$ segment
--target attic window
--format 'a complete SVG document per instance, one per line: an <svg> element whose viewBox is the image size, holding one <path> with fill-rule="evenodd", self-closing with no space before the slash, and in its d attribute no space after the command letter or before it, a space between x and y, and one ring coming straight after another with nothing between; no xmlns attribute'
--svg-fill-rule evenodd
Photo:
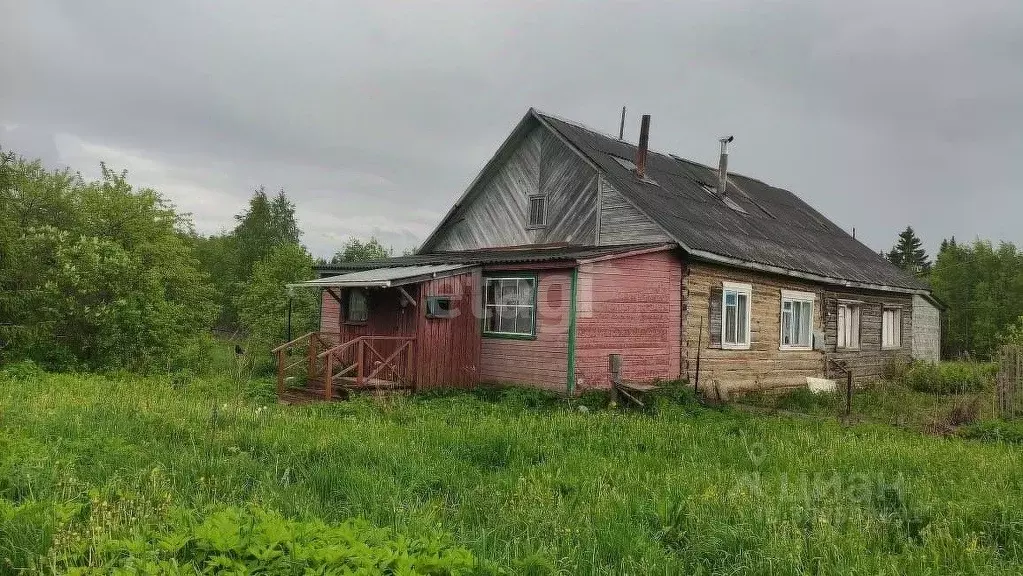
<svg viewBox="0 0 1023 576"><path fill-rule="evenodd" d="M529 219L528 223L529 227L534 228L543 227L547 225L547 197L543 195L529 196Z"/></svg>
<svg viewBox="0 0 1023 576"><path fill-rule="evenodd" d="M716 198L720 198L726 206L735 211L744 214L749 214L746 210L727 195L719 196L715 188L705 184L700 184L701 188L703 188L705 192Z"/></svg>
<svg viewBox="0 0 1023 576"><path fill-rule="evenodd" d="M633 173L637 168L636 164L629 160L615 155L611 155L612 160L613 158L619 165Z"/></svg>

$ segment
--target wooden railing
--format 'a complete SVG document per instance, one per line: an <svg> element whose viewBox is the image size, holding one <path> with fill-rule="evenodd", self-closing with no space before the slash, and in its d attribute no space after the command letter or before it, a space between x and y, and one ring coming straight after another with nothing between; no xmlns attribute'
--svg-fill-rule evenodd
<svg viewBox="0 0 1023 576"><path fill-rule="evenodd" d="M356 387L366 386L375 379L395 383L403 383L412 382L414 375L414 337L396 336L360 336L329 348L316 355L316 360L323 360L325 364L323 372L324 398L328 400L332 398L334 383L339 379L346 376L354 379Z"/></svg>
<svg viewBox="0 0 1023 576"><path fill-rule="evenodd" d="M282 395L285 391L288 378L301 376L306 383L316 380L323 370L322 363L318 361L319 354L324 350L334 346L339 338L337 333L309 332L275 348L270 352L276 357L277 371L277 387L278 395ZM305 365L304 370L296 372L295 368ZM294 361L289 362L294 357Z"/></svg>

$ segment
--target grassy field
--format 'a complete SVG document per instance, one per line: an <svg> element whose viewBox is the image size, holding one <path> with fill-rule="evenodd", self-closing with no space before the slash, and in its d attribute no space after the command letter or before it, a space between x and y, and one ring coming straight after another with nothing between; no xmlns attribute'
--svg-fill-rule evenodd
<svg viewBox="0 0 1023 576"><path fill-rule="evenodd" d="M535 574L784 574L1021 573L1023 567L1023 450L1016 444L941 438L874 423L846 427L833 419L769 416L662 401L654 415L578 408L527 392L450 395L292 407L258 401L232 378L185 379L0 373L0 574L28 568L63 573L71 567L131 566L131 556L172 559L218 548L216 527L249 522L258 527L289 523L290 537L301 531L358 539L382 529L381 546L429 549L435 560L431 572ZM188 537L170 545L167 526L185 526ZM375 557L363 574L386 563Z"/></svg>

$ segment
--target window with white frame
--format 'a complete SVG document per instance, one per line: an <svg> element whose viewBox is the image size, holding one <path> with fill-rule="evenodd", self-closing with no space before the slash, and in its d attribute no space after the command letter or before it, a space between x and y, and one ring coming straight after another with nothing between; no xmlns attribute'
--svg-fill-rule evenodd
<svg viewBox="0 0 1023 576"><path fill-rule="evenodd" d="M485 277L484 334L489 336L528 338L535 336L535 310L536 276L525 277Z"/></svg>
<svg viewBox="0 0 1023 576"><path fill-rule="evenodd" d="M722 348L747 349L750 345L750 315L752 287L748 284L740 284L724 282L722 288Z"/></svg>
<svg viewBox="0 0 1023 576"><path fill-rule="evenodd" d="M542 227L547 225L547 197L542 195L529 196L529 227Z"/></svg>
<svg viewBox="0 0 1023 576"><path fill-rule="evenodd" d="M901 308L893 307L884 307L882 317L882 348L899 348L902 344L901 336L902 320L902 312Z"/></svg>
<svg viewBox="0 0 1023 576"><path fill-rule="evenodd" d="M785 290L781 290L781 349L791 349L808 350L812 348L813 309L815 297L813 293Z"/></svg>
<svg viewBox="0 0 1023 576"><path fill-rule="evenodd" d="M858 349L860 345L860 304L855 302L839 302L837 309L837 348L842 349Z"/></svg>

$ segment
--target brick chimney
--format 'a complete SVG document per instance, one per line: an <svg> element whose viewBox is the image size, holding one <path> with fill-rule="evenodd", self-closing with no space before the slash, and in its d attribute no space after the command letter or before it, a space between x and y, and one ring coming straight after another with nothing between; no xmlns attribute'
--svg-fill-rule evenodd
<svg viewBox="0 0 1023 576"><path fill-rule="evenodd" d="M636 167L635 171L637 176L641 179L645 177L646 161L648 149L648 145L650 118L650 114L643 114L641 121L641 128L635 163Z"/></svg>

